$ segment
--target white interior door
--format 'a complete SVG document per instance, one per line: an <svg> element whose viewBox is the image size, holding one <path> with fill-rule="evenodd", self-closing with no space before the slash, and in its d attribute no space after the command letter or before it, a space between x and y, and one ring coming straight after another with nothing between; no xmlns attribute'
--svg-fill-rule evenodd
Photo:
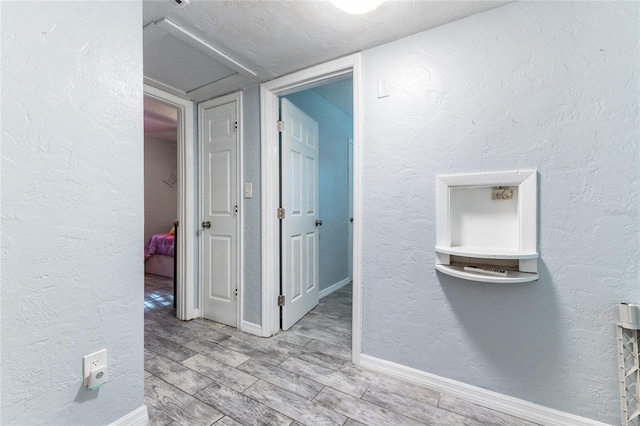
<svg viewBox="0 0 640 426"><path fill-rule="evenodd" d="M319 303L318 236L316 221L318 217L318 124L289 101L282 99L281 108L281 117L285 124L282 136L281 187L282 205L285 209L285 218L282 222L281 234L282 248L282 283L285 303L282 309L282 328L287 330Z"/></svg>
<svg viewBox="0 0 640 426"><path fill-rule="evenodd" d="M203 317L215 321L237 327L237 286L238 280L237 255L238 233L237 165L238 145L237 116L237 100L225 104L202 109L199 126L201 127L202 195L201 235L202 241L201 269L203 304Z"/></svg>

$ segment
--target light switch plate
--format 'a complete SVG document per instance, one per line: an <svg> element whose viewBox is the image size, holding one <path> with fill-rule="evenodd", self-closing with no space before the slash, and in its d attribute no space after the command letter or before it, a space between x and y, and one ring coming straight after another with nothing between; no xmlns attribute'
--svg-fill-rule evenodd
<svg viewBox="0 0 640 426"><path fill-rule="evenodd" d="M248 182L244 184L244 198L252 198L252 183L250 182Z"/></svg>
<svg viewBox="0 0 640 426"><path fill-rule="evenodd" d="M386 77L378 80L377 95L378 98L388 97L389 95L389 79L390 78Z"/></svg>

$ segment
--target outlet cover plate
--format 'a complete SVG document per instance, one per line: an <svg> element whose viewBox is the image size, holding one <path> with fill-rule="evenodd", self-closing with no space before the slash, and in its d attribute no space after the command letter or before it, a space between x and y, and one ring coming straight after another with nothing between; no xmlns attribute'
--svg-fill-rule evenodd
<svg viewBox="0 0 640 426"><path fill-rule="evenodd" d="M107 353L106 349L104 349L88 355L83 357L83 384L87 387L89 383L90 374L92 365L95 368L104 366L105 368L107 365Z"/></svg>

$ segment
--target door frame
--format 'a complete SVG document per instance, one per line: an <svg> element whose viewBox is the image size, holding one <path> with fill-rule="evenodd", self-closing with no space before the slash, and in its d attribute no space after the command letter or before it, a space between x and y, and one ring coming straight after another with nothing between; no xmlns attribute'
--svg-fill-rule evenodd
<svg viewBox="0 0 640 426"><path fill-rule="evenodd" d="M236 267L238 295L236 299L236 328L241 329L243 314L243 285L244 281L243 270L244 261L243 254L244 203L244 199L242 190L243 184L243 149L243 125L242 121L243 103L242 91L198 103L198 139L197 143L199 156L198 165L199 171L198 175L199 195L199 201L197 211L199 223L203 214L203 188L204 170L203 145L203 139L202 117L205 109L217 107L235 101L238 125L236 143L236 192L238 207L238 212L236 225L237 229L236 255L237 261ZM204 285L202 281L204 261L203 256L203 249L204 239L200 238L202 234L201 228L197 224L197 230L199 255L198 274L200 284L199 293L199 302L198 306L202 307L203 300ZM204 309L200 309L200 318L204 313Z"/></svg>
<svg viewBox="0 0 640 426"><path fill-rule="evenodd" d="M362 179L363 114L362 107L361 54L357 53L291 74L260 85L261 133L261 244L262 260L261 264L262 288L262 336L267 337L279 332L280 328L277 300L280 290L280 272L279 221L277 217L280 184L279 167L279 134L275 123L279 120L279 97L291 93L325 84L351 74L353 79L353 129L354 151L353 182L353 202L354 226L353 233L353 292L352 315L352 362L359 366L362 341Z"/></svg>
<svg viewBox="0 0 640 426"><path fill-rule="evenodd" d="M196 181L194 138L194 107L193 102L179 97L144 83L144 95L148 96L177 109L178 113L177 144L178 148L177 175L178 209L177 216L179 223L178 242L178 250L176 254L177 273L176 280L177 287L175 296L177 300L176 309L176 317L181 320L189 320L195 318L199 315L195 299L195 267L196 263L195 248L196 243L194 237L196 232L194 215L190 213L195 205Z"/></svg>
<svg viewBox="0 0 640 426"><path fill-rule="evenodd" d="M353 174L353 160L354 154L353 137L347 138L348 162L348 201L347 199L349 217L352 218L354 213L353 208L354 179ZM349 279L353 282L353 238L354 232L353 221L348 224L349 228L349 236L348 247L350 244L351 248L348 254L349 260Z"/></svg>

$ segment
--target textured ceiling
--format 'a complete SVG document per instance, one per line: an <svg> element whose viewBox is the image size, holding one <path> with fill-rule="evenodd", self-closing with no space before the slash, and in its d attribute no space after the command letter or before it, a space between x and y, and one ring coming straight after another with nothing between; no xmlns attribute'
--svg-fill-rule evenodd
<svg viewBox="0 0 640 426"><path fill-rule="evenodd" d="M230 57L258 75L232 80L216 85L209 90L201 90L185 97L198 101L209 99L256 83L270 80L283 75L394 40L508 3L508 1L388 1L381 4L375 11L362 15L351 15L337 9L328 1L227 1L193 0L185 8L180 8L171 0L146 0L144 4L144 26L167 18L185 31ZM167 47L166 52L167 67L180 54ZM201 80L206 79L207 68L189 70ZM153 75L153 70L145 68L145 76ZM188 68L193 64L183 63L183 67Z"/></svg>

